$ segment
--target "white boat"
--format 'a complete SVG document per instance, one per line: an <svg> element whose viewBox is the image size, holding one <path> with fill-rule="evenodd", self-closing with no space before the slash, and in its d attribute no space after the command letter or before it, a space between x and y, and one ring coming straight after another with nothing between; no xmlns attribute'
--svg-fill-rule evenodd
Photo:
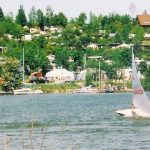
<svg viewBox="0 0 150 150"><path fill-rule="evenodd" d="M22 89L13 90L14 95L22 95L33 94L33 91L29 88L20 88Z"/></svg>
<svg viewBox="0 0 150 150"><path fill-rule="evenodd" d="M86 87L82 87L77 93L91 93L92 92L91 85L90 85Z"/></svg>
<svg viewBox="0 0 150 150"><path fill-rule="evenodd" d="M32 89L28 88L20 88L22 89L13 90L14 95L24 95L37 94L41 94L44 92L41 90L35 90L33 91Z"/></svg>
<svg viewBox="0 0 150 150"><path fill-rule="evenodd" d="M88 85L90 86L79 88L81 89L75 90L75 93L99 93L99 90L98 90L94 88L93 89L91 85Z"/></svg>
<svg viewBox="0 0 150 150"><path fill-rule="evenodd" d="M134 61L134 54L132 49L132 94L133 92L132 100L132 104L131 108L128 109L118 110L116 112L121 115L127 117L150 117L150 101L149 101L147 96L144 90L138 77L137 71L136 69L136 65Z"/></svg>
<svg viewBox="0 0 150 150"><path fill-rule="evenodd" d="M13 90L14 95L22 95L35 94L41 94L44 92L41 90L33 90L30 88L23 87L25 88L21 88L19 89ZM25 85L24 82L25 84L24 80L25 82L24 71L24 47L23 49L23 80L22 78L24 86Z"/></svg>

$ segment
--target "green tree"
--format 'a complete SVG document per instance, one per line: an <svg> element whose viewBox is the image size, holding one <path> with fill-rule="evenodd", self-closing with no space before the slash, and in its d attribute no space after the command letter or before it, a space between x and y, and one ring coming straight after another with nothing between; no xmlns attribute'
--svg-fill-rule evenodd
<svg viewBox="0 0 150 150"><path fill-rule="evenodd" d="M117 49L113 51L111 57L112 55L112 59L114 63L114 65L113 63L114 67L119 68L127 67L131 66L131 49L123 48L124 49L119 48L121 49Z"/></svg>
<svg viewBox="0 0 150 150"><path fill-rule="evenodd" d="M37 15L37 21L38 25L42 31L43 29L44 31L44 17L43 13L39 8L36 13Z"/></svg>
<svg viewBox="0 0 150 150"><path fill-rule="evenodd" d="M36 11L34 6L33 6L30 11L29 14L29 26L31 27L35 27L37 24Z"/></svg>
<svg viewBox="0 0 150 150"><path fill-rule="evenodd" d="M140 71L142 74L146 72L147 70L147 65L145 61L141 61L143 62L140 62L139 69L140 67Z"/></svg>
<svg viewBox="0 0 150 150"><path fill-rule="evenodd" d="M4 16L1 6L0 9L0 22L4 20Z"/></svg>
<svg viewBox="0 0 150 150"><path fill-rule="evenodd" d="M16 23L21 24L19 25L23 26L27 25L27 21L24 10L22 5L21 4L17 14L16 19Z"/></svg>
<svg viewBox="0 0 150 150"><path fill-rule="evenodd" d="M47 43L47 41L44 36L40 36L36 38L35 37L34 41L39 48L45 48Z"/></svg>
<svg viewBox="0 0 150 150"><path fill-rule="evenodd" d="M60 48L58 47L55 51L56 62L57 66L61 66L68 69L69 67L69 60L68 62L69 58L69 54L70 56L68 49L66 48Z"/></svg>
<svg viewBox="0 0 150 150"><path fill-rule="evenodd" d="M85 79L86 83L85 81L85 86L88 86L93 84L93 75L88 69Z"/></svg>
<svg viewBox="0 0 150 150"><path fill-rule="evenodd" d="M138 25L137 25L133 27L132 31L135 35L135 39L134 37L133 42L135 44L139 44L144 38L144 31L143 27L141 27Z"/></svg>
<svg viewBox="0 0 150 150"><path fill-rule="evenodd" d="M0 37L4 37L5 33L6 33L6 27L4 26L4 22L0 22Z"/></svg>
<svg viewBox="0 0 150 150"><path fill-rule="evenodd" d="M53 11L49 5L46 9L45 21L45 25L49 27L50 27L52 23Z"/></svg>
<svg viewBox="0 0 150 150"><path fill-rule="evenodd" d="M77 24L82 27L83 25L84 27L87 17L85 13L81 13L77 19Z"/></svg>
<svg viewBox="0 0 150 150"><path fill-rule="evenodd" d="M57 16L56 13L52 18L52 25L56 26L60 26L65 27L67 25L68 21L66 16L61 12L59 12Z"/></svg>
<svg viewBox="0 0 150 150"><path fill-rule="evenodd" d="M20 65L18 60L13 58L7 58L3 64L0 64L0 68L1 72L0 77L3 79L4 83L3 87L5 91L12 91L12 90L20 87L21 85L22 78L21 78L22 76L20 68Z"/></svg>

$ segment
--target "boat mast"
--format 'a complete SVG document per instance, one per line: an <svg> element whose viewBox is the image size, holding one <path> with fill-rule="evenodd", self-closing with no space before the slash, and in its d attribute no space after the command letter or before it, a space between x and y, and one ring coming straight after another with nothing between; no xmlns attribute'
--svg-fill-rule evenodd
<svg viewBox="0 0 150 150"><path fill-rule="evenodd" d="M133 91L133 67L134 56L133 49L133 45L130 47L132 47L131 51L132 50L131 58L132 62L131 60L132 65L131 63L132 71L132 91ZM133 103L133 99L134 97L133 92L132 93L132 103L131 107L132 109L135 108Z"/></svg>
<svg viewBox="0 0 150 150"><path fill-rule="evenodd" d="M24 46L23 49L23 61L22 59L23 63L23 85L25 80L24 71L25 73L24 68Z"/></svg>

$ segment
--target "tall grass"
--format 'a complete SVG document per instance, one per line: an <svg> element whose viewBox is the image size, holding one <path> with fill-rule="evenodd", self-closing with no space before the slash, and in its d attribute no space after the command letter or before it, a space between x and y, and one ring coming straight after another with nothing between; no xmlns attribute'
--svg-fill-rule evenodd
<svg viewBox="0 0 150 150"><path fill-rule="evenodd" d="M80 87L74 83L66 83L64 84L57 84L59 85L55 84L40 84L34 85L34 89L39 89L43 90L44 93L61 93L68 92L72 92L76 89Z"/></svg>

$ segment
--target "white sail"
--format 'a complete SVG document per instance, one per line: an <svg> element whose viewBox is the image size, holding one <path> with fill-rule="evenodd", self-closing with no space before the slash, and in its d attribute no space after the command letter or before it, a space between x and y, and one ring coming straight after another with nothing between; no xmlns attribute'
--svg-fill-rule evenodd
<svg viewBox="0 0 150 150"><path fill-rule="evenodd" d="M146 117L150 118L150 101L148 99L147 95L146 95L142 86L139 78L138 77L136 66L134 59L134 54L132 49L132 88L133 92L132 90L133 96L132 103L132 107L128 109L117 110L116 112L121 115L123 116L130 117Z"/></svg>
<svg viewBox="0 0 150 150"><path fill-rule="evenodd" d="M140 110L148 115L150 115L150 101L148 99L147 95L146 95L139 79L137 74L136 65L134 59L134 55L132 50L132 81L133 97L133 108L136 108Z"/></svg>

